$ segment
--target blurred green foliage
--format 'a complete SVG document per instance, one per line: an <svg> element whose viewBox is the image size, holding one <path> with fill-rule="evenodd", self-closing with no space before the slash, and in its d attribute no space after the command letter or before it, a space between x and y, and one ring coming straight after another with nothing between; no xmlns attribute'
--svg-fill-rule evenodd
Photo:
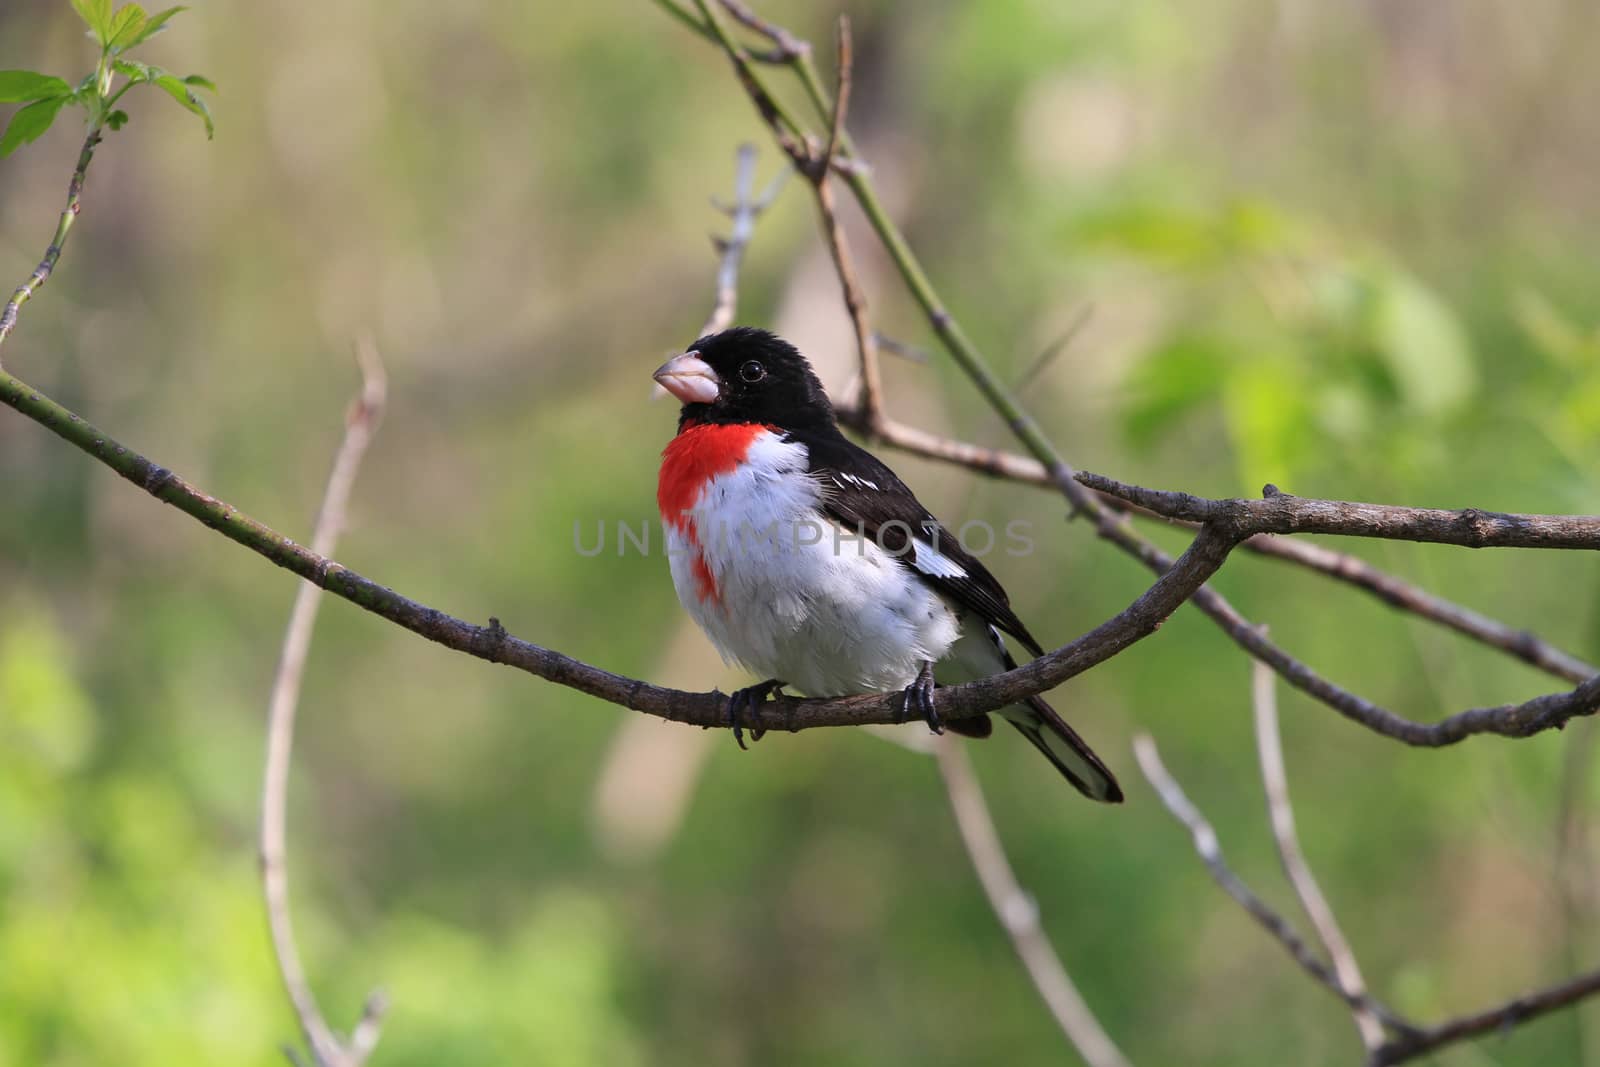
<svg viewBox="0 0 1600 1067"><path fill-rule="evenodd" d="M222 71L221 138L207 146L157 101L126 98L135 125L101 148L66 258L5 349L8 369L290 536L305 536L354 382L348 340L372 328L394 377L391 413L364 470L341 560L416 597L631 675L725 689L739 682L684 625L660 558L575 553L572 527L652 518L655 460L674 413L645 402L647 372L693 334L711 300L707 194L726 192L739 139L765 139L722 59L643 0L575 5L264 2L190 12L142 49L167 66ZM1520 5L1227 0L1216 5L850 2L859 60L855 121L915 245L967 329L1013 378L1087 309L1087 324L1027 391L1032 410L1075 463L1135 481L1217 495L1260 490L1525 511L1600 511L1600 296L1592 283L1599 151L1584 104L1600 93L1595 5L1546 0ZM981 898L929 762L847 730L770 737L746 755L719 737L687 763L668 723L619 818L645 821L671 764L697 781L658 852L612 847L597 797L625 712L428 646L345 605L329 604L312 655L296 761L290 858L303 949L335 1026L380 982L395 1003L375 1063L934 1064L1073 1062ZM254 810L266 694L293 586L287 577L132 490L21 418L0 419L0 1065L276 1063L295 1032L272 967L254 881ZM1132 788L1122 810L1081 804L1025 747L1001 738L973 749L1013 861L1088 1001L1136 1064L1354 1063L1350 1023L1207 881L1184 836L1137 780L1125 741L1148 728L1246 877L1287 909L1262 811L1247 705L1248 665L1211 624L1192 611L1056 696ZM1410 752L1286 692L1284 736L1305 845L1379 993L1424 1020L1479 1007L1595 962L1591 896L1563 897L1554 865L1562 794L1592 810L1591 730ZM1216 584L1291 651L1362 694L1422 719L1557 688L1555 681L1315 577L1241 556ZM938 511L1034 523L1039 551L996 564L1035 632L1061 642L1124 606L1149 577L1070 523L1050 496L890 456ZM1594 659L1597 565L1592 558L1365 543L1344 548ZM0 165L0 278L23 278L42 252L82 135L60 123ZM760 225L742 284L741 318L771 323L816 239L813 210L793 188ZM887 367L895 413L936 430L1003 445L1006 433L947 362ZM0 67L84 68L83 23L60 0L13 0L0 11ZM1437 1058L1449 1064L1600 1062L1593 1006ZM877 266L868 293L884 331L928 345L912 304ZM835 8L784 1L761 9L823 43Z"/></svg>

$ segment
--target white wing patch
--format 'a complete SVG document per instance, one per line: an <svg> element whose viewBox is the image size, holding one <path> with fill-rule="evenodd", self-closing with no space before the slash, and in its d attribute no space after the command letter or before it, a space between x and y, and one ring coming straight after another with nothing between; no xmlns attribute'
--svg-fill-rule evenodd
<svg viewBox="0 0 1600 1067"><path fill-rule="evenodd" d="M913 563L917 570L931 577L950 579L963 579L968 577L967 571L956 562L941 553L930 544L919 540L915 544L915 549Z"/></svg>
<svg viewBox="0 0 1600 1067"><path fill-rule="evenodd" d="M866 489L877 491L881 491L881 487L870 480L846 473L834 472L832 476L836 483L843 487L847 484Z"/></svg>

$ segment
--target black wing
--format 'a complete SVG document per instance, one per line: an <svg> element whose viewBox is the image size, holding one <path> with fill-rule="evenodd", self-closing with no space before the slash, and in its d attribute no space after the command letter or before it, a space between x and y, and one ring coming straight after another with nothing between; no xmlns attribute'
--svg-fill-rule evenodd
<svg viewBox="0 0 1600 1067"><path fill-rule="evenodd" d="M825 511L850 531L861 530L883 548L894 554L939 592L1022 642L1037 657L1043 650L1011 608L1005 590L980 561L971 556L919 501L908 487L882 462L844 437L835 427L821 430L794 430L785 436L807 447L809 472L823 484Z"/></svg>

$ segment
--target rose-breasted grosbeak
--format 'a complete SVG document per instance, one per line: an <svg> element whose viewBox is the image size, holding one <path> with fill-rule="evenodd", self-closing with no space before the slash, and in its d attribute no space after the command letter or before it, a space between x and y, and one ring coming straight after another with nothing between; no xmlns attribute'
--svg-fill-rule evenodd
<svg viewBox="0 0 1600 1067"><path fill-rule="evenodd" d="M672 579L681 602L726 659L771 679L733 694L729 713L737 734L743 711L782 685L816 697L897 690L939 730L931 695L936 679L947 684L989 676L1015 667L1003 633L1039 656L1043 650L1012 610L1003 587L923 506L887 466L842 436L823 388L800 351L768 331L740 327L702 338L654 372L654 379L683 403L677 434L662 453L657 502L666 528ZM1121 802L1122 793L1110 770L1044 700L1034 697L999 712L1040 750L1077 789L1095 800ZM948 728L969 737L989 736L992 722L985 716L951 721Z"/></svg>

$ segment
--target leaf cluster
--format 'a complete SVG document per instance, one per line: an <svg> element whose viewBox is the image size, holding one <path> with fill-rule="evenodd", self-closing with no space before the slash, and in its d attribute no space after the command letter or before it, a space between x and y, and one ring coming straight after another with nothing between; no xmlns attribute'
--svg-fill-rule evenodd
<svg viewBox="0 0 1600 1067"><path fill-rule="evenodd" d="M69 0L73 8L88 27L88 36L99 46L100 56L95 69L74 86L62 78L26 70L0 70L0 103L22 103L0 135L0 158L44 135L65 107L83 107L91 131L122 129L129 116L116 105L129 90L140 85L153 85L168 94L181 106L202 118L209 139L215 133L210 111L197 90L215 91L215 84L199 74L178 76L156 66L129 59L127 53L164 31L174 16L187 9L179 5L150 15L137 3L128 3L113 11L113 0Z"/></svg>

